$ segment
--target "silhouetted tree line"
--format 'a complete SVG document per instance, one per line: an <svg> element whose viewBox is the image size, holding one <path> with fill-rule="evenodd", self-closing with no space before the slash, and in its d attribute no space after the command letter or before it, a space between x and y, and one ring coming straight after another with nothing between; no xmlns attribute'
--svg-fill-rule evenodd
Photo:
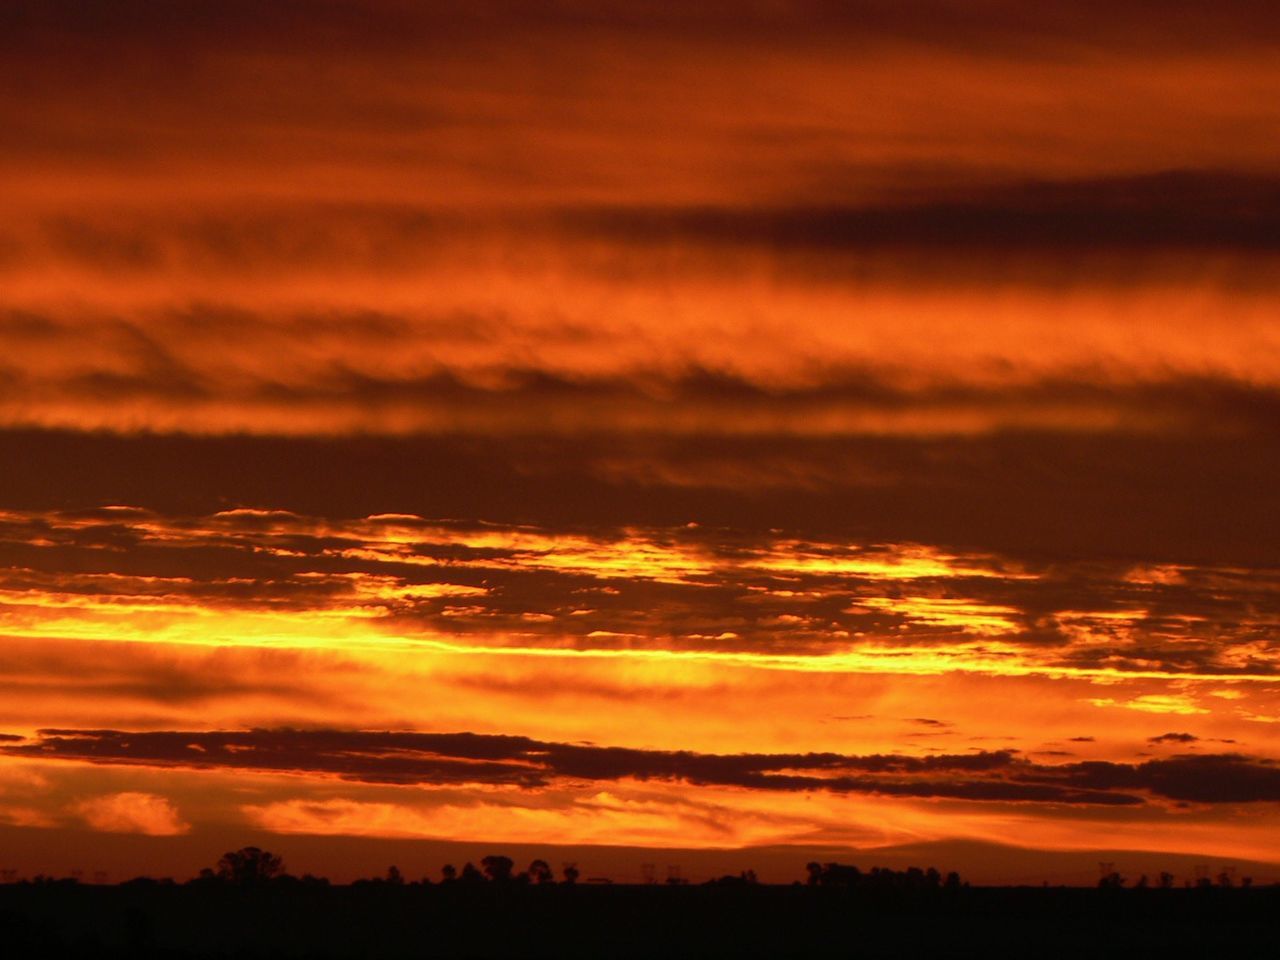
<svg viewBox="0 0 1280 960"><path fill-rule="evenodd" d="M205 867L189 884L253 887L271 883L276 884L301 883L311 885L329 885L329 879L308 874L298 878L288 874L281 857L256 847L247 847L224 854L213 868ZM473 862L465 862L460 871L453 863L442 866L439 884L464 886L482 884L524 886L556 885L557 881L551 866L544 859L534 859L524 871L516 871L514 862L510 857L495 854L483 857L478 868ZM409 882L396 865L390 865L383 876L355 880L352 886L426 886L434 884L428 876ZM573 886L581 875L574 864L565 864L561 872L560 885ZM165 882L139 878L136 882Z"/></svg>
<svg viewBox="0 0 1280 960"><path fill-rule="evenodd" d="M575 886L581 877L576 864L564 864L558 880L547 860L536 858L523 870L517 871L514 859L496 853L481 858L479 865L468 861L460 869L452 864L443 865L438 882L427 876L410 882L394 864L383 875L354 881L352 887L480 887ZM793 885L869 891L896 891L908 894L969 889L969 885L955 870L944 874L934 867L897 869L872 867L865 871L856 866L832 862L808 862L804 881L795 881ZM251 845L223 855L213 867L205 867L186 885L243 888L292 885L330 886L329 879L309 874L294 876L287 872L281 856ZM1097 885L1100 890L1170 890L1179 886L1175 875L1162 871L1153 882L1145 873L1132 883L1106 863ZM1181 882L1183 889L1248 889L1254 885L1251 876L1237 880L1230 869L1225 868L1212 877L1207 872ZM705 881L705 887L740 888L761 885L755 870L748 869L736 874L727 874ZM81 885L78 877L56 878L38 873L34 878L8 881L22 886L69 887ZM176 886L175 880L138 877L120 886ZM668 878L665 885L688 885L683 878Z"/></svg>
<svg viewBox="0 0 1280 960"><path fill-rule="evenodd" d="M751 869L688 885L676 870L661 886L646 869L646 883L611 886L535 859L522 869L500 853L443 868L438 876L410 879L397 867L351 884L331 884L321 876L290 876L281 857L258 847L230 851L187 883L144 878L113 885L47 877L0 884L0 957L60 960L179 960L324 957L333 960L397 956L540 958L758 957L827 955L856 929L858 955L869 960L898 960L905 956L1023 957L1140 956L1273 956L1280 933L1280 885L1250 887L1225 870L1214 876L1201 867L1194 883L1180 883L1170 874L1129 882L1107 863L1100 890L1077 887L972 887L955 874L927 868L894 869L814 862L791 884L764 884ZM1096 954L1097 943L1115 944L1114 952Z"/></svg>
<svg viewBox="0 0 1280 960"><path fill-rule="evenodd" d="M1206 889L1218 888L1229 889L1236 886L1235 876L1230 870L1224 869L1214 876L1204 875L1184 881L1183 886L1187 888ZM1128 883L1128 879L1117 871L1111 870L1103 873L1098 882L1099 889L1110 890L1124 889ZM1156 885L1157 889L1173 889L1176 879L1172 873L1162 872L1158 876ZM1133 884L1132 889L1144 890L1153 887L1147 874L1142 874ZM1253 877L1245 876L1239 880L1239 886L1246 889L1253 886Z"/></svg>
<svg viewBox="0 0 1280 960"><path fill-rule="evenodd" d="M852 865L810 862L807 866L807 885L812 886L854 888L911 892L946 889L955 891L965 885L954 871L943 876L937 869L912 867L901 871L876 866L865 872ZM275 881L328 884L326 879L313 877L293 878L286 873L281 857L255 847L247 847L224 855L214 868L204 868L192 883L225 884L240 887L251 887ZM512 857L495 854L482 857L479 867L467 861L460 870L452 864L443 865L439 884L444 885L542 886L558 883L550 866L544 859L534 859L525 870L517 872ZM704 885L719 887L744 887L760 884L756 872L750 868L735 875L725 875L708 880ZM384 876L354 881L355 886L406 886L406 880L398 867L391 865ZM568 887L577 884L580 874L575 865L565 864L559 883ZM425 877L411 885L430 885L433 881Z"/></svg>

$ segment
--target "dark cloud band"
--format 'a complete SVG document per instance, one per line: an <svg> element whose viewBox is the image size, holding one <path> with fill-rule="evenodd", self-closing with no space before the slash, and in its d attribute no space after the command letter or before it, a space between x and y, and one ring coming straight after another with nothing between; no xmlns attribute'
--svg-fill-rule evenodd
<svg viewBox="0 0 1280 960"><path fill-rule="evenodd" d="M517 736L318 730L257 730L237 732L139 732L49 729L31 741L7 742L0 751L11 757L167 767L222 768L337 776L359 782L399 784L490 784L538 789L561 781L660 780L785 792L823 791L966 800L1116 806L1140 805L1150 798L1199 803L1280 802L1280 767L1272 761L1235 754L1180 756L1131 764L1095 761L1050 765L1031 762L1008 750L920 757L890 754L856 756L830 753L719 755L554 743Z"/></svg>

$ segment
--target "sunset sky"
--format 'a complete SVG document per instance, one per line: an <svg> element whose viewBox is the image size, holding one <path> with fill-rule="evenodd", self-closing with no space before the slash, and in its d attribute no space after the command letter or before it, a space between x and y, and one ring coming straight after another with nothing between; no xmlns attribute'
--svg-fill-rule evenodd
<svg viewBox="0 0 1280 960"><path fill-rule="evenodd" d="M0 869L189 875L241 841L270 845L292 866L343 879L382 871L393 856L423 874L452 859L537 848L624 879L650 861L695 876L755 866L769 879L792 880L815 855L867 865L910 854L987 882L1096 879L1099 857L1142 871L1242 862L1261 880L1280 877L1280 15L1258 3L752 0L411 3L406 0L15 0L0 7Z"/></svg>

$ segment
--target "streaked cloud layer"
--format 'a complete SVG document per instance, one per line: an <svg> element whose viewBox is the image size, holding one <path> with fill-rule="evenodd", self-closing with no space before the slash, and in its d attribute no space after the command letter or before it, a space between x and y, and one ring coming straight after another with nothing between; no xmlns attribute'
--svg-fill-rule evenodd
<svg viewBox="0 0 1280 960"><path fill-rule="evenodd" d="M424 519L410 514L344 520L241 508L202 517L176 518L134 507L112 506L78 512L8 512L0 517L0 542L15 562L0 583L0 601L11 636L273 645L413 644L639 656L658 653L739 660L781 669L880 670L902 674L944 671L1268 683L1280 680L1273 630L1280 615L1280 570L1266 568L1021 561L989 555L956 555L928 545L822 542L773 531L761 537L719 528L580 530Z"/></svg>
<svg viewBox="0 0 1280 960"><path fill-rule="evenodd" d="M281 833L681 847L994 839L1072 850L1107 845L1276 861L1280 575L1272 547L1279 522L1280 334L1277 19L1253 4L861 3L703 4L684 12L622 2L517 4L119 2L106 7L47 0L0 11L0 119L14 144L0 160L0 731L0 820L34 830L68 827L176 838L216 825Z"/></svg>

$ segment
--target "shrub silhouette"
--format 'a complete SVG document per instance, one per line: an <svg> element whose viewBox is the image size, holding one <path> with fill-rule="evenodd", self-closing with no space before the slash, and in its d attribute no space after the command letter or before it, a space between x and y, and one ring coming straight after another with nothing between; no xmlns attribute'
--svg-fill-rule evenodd
<svg viewBox="0 0 1280 960"><path fill-rule="evenodd" d="M953 871L946 875L945 880L939 871L932 867L925 869L911 867L900 871L882 867L873 867L868 871L864 872L854 865L810 862L806 867L808 885L814 886L903 891L912 892L959 889L962 885L959 875Z"/></svg>

